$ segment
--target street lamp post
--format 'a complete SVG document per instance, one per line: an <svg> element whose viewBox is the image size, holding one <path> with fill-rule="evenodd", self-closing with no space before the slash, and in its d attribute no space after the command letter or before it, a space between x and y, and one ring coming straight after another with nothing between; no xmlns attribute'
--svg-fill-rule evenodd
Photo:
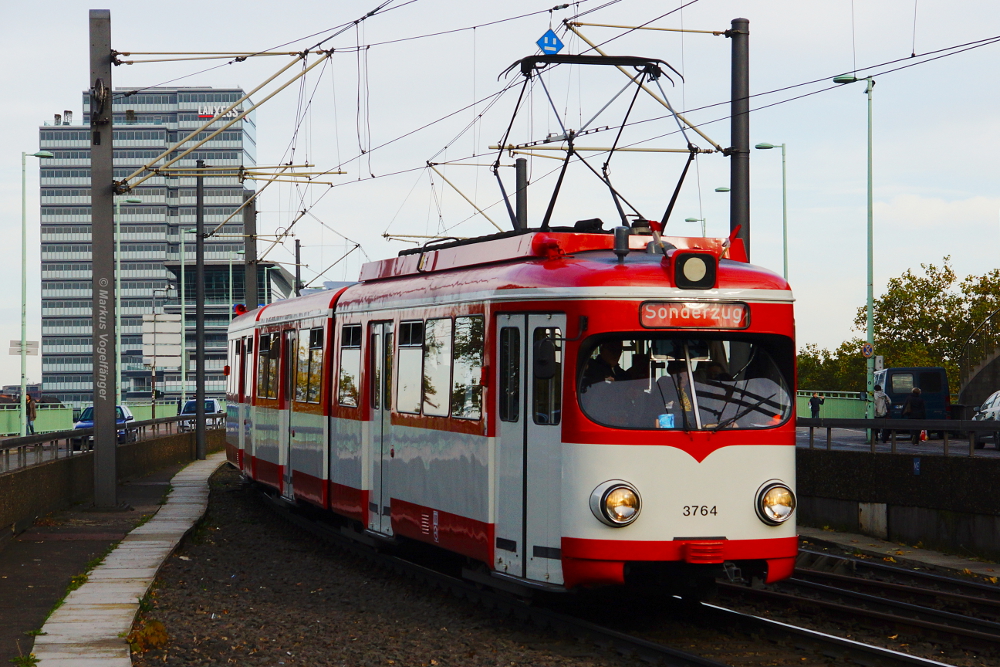
<svg viewBox="0 0 1000 667"><path fill-rule="evenodd" d="M26 157L30 156L42 159L49 159L54 157L53 153L45 150L30 154L22 151L22 224L21 255L21 324L20 349L21 375L20 398L20 436L27 435L28 424L27 413L26 358L27 354L26 325L27 296L26 291L27 242L26 187Z"/></svg>
<svg viewBox="0 0 1000 667"><path fill-rule="evenodd" d="M196 233L197 229L182 229L180 233L180 298L181 320L181 353L181 402L182 410L186 400L186 380L188 361L186 342L186 285L185 238L188 233Z"/></svg>
<svg viewBox="0 0 1000 667"><path fill-rule="evenodd" d="M701 222L702 237L704 238L706 235L706 220L703 218L696 218L690 217L692 218L685 218L685 222Z"/></svg>
<svg viewBox="0 0 1000 667"><path fill-rule="evenodd" d="M121 308L121 260L120 197L115 197L115 298L116 302L115 312L116 353L117 357L116 370L116 405L122 405L122 389L121 374L122 370L121 357L122 353L121 330L122 313ZM134 204L143 203L140 198L127 198L124 202Z"/></svg>
<svg viewBox="0 0 1000 667"><path fill-rule="evenodd" d="M868 113L867 156L868 167L867 174L867 291L866 316L866 325L867 343L874 348L873 293L873 188L872 93L875 82L874 77L857 78L854 74L836 76L833 81L839 84L853 83L862 80L866 82L867 108ZM874 354L866 359L868 401L867 402L866 416L871 419L873 404L871 400L874 389Z"/></svg>
<svg viewBox="0 0 1000 667"><path fill-rule="evenodd" d="M783 255L783 277L787 282L788 276L788 255L787 232L787 199L786 176L786 144L784 143L777 145L769 143L759 143L754 148L764 150L776 148L780 146L782 159L782 212L783 216L782 221Z"/></svg>

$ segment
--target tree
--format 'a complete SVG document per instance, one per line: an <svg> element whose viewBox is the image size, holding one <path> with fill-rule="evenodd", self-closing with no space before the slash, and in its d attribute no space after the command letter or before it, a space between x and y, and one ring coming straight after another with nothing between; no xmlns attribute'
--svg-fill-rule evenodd
<svg viewBox="0 0 1000 667"><path fill-rule="evenodd" d="M862 339L854 338L843 343L833 351L818 348L815 344L808 344L798 355L798 387L828 391L861 391L865 389L866 381L865 361L861 354Z"/></svg>
<svg viewBox="0 0 1000 667"><path fill-rule="evenodd" d="M943 366L947 370L952 391L957 392L963 351L970 336L985 319L1000 308L1000 270L994 270L982 276L969 276L959 282L947 255L939 266L921 263L922 275L909 270L889 281L885 292L873 301L874 346L877 354L884 356L886 367L927 366ZM809 344L798 354L799 386L811 389L855 391L865 389L866 367L861 353L862 339L853 337L831 352ZM855 331L866 331L866 307L860 307L854 322ZM1000 333L996 341L988 342L993 350L1000 342Z"/></svg>

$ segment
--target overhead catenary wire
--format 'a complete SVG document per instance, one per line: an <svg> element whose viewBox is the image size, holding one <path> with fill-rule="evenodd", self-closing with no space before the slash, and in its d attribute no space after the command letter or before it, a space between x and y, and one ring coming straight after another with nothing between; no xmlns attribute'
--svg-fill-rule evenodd
<svg viewBox="0 0 1000 667"><path fill-rule="evenodd" d="M317 32L305 37L289 41L262 51L254 52L250 55L265 53L333 31L334 33L306 51L318 48L327 40L341 34L352 26L364 21L380 12L384 14L395 9L400 9L419 0L409 0L395 7L384 9L394 0L388 0L359 18L322 31ZM162 82L154 85L126 91L117 95L113 94L111 99L126 97L171 83L195 76L239 62L244 62L247 57L236 57L231 61L196 72Z"/></svg>
<svg viewBox="0 0 1000 667"><path fill-rule="evenodd" d="M921 54L919 62L914 62L906 66L892 69L886 70L877 75L884 75L907 67L932 61L950 55L954 55L965 50L970 50L967 48L959 49L960 45L949 47L937 51L945 53L937 57L932 58L926 57L930 54L937 53L935 52L929 52L929 54ZM800 95L777 101L773 103L755 107L752 111L759 111L780 104L784 104L793 101L837 87L838 86L829 86L821 90L811 91L804 95ZM805 82L788 86L782 88L755 94L750 96L755 98L764 95L774 94L780 92L790 90L800 86L804 86L824 80L822 79L818 79L812 82ZM370 180L376 178L417 171L425 167L414 167L413 169L399 170L377 176L373 174L360 180ZM997 38L989 38L985 40L979 40L976 42L968 43L970 48L978 48L978 46L985 46L992 42ZM383 145L387 145L392 142L420 131L424 126L422 128L418 128L404 135L391 140ZM695 110L700 110L723 104L728 104L728 101L712 105L707 105L704 107L698 107ZM725 119L726 117L710 120L709 123L718 122ZM644 121L636 121L632 123L628 125L635 125L642 122L649 122L649 120ZM341 183L329 187L339 187L342 185L346 185L348 183ZM440 122L448 117L446 116L434 122ZM872 68L884 66L885 64L872 66ZM690 113L694 110L687 110L683 113ZM899 61L889 61L890 64ZM911 59L918 56L911 55ZM373 150L379 147L372 147ZM653 139L643 140L645 141L649 141ZM870 72L871 68L867 68Z"/></svg>
<svg viewBox="0 0 1000 667"><path fill-rule="evenodd" d="M862 72L874 70L903 61L910 61L899 67L882 71L871 76L882 76L978 48L1000 42L999 35L933 50L916 56L924 59L913 63L911 58L898 58L862 68L857 71ZM785 104L841 87L840 83L749 109L751 113ZM423 165L393 171L367 178L332 185L330 190L370 180L390 177L423 170L427 167ZM750 95L750 99L787 91L820 82L832 80L833 76L827 75L822 77ZM383 146L390 144L466 110L467 106L388 141ZM621 150L679 133L679 129L631 143L616 150ZM686 110L682 113L687 114L729 104L728 100ZM730 119L729 114L700 123L700 127ZM661 116L632 122L630 127L660 120L668 116ZM534 157L549 157L541 154ZM613 126L607 130L618 129ZM500 94L495 92L491 97Z"/></svg>

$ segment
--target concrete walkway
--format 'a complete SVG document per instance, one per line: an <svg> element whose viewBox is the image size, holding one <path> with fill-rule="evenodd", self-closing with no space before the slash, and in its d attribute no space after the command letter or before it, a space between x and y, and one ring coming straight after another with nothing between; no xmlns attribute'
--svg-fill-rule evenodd
<svg viewBox="0 0 1000 667"><path fill-rule="evenodd" d="M139 601L147 592L161 566L190 529L205 513L209 494L208 479L225 460L225 451L208 456L206 461L195 461L176 474L171 480L172 490L167 501L151 520L129 533L104 561L90 573L88 582L68 595L64 603L48 619L35 639L33 652L40 667L131 667L130 649L124 638L130 631L139 607Z"/></svg>
<svg viewBox="0 0 1000 667"><path fill-rule="evenodd" d="M915 566L926 565L975 574L990 578L1000 577L1000 564L979 559L975 560L932 550L890 542L873 537L858 534L837 532L798 525L799 536L804 539L836 544L850 551L856 550L862 553L883 558L892 558L894 562ZM808 544L803 544L801 548L809 548Z"/></svg>

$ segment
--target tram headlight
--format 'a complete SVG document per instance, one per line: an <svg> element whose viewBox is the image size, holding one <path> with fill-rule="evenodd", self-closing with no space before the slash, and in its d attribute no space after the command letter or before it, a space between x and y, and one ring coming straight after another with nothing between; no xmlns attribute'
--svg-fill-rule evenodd
<svg viewBox="0 0 1000 667"><path fill-rule="evenodd" d="M796 504L795 496L789 487L780 482L772 481L763 485L757 494L755 505L756 512L761 521L769 525L779 525L788 520L793 514Z"/></svg>
<svg viewBox="0 0 1000 667"><path fill-rule="evenodd" d="M637 490L630 484L621 480L610 480L598 486L592 493L590 499L590 508L597 519L607 525L614 527L621 527L631 524L638 517L641 507L641 499Z"/></svg>

